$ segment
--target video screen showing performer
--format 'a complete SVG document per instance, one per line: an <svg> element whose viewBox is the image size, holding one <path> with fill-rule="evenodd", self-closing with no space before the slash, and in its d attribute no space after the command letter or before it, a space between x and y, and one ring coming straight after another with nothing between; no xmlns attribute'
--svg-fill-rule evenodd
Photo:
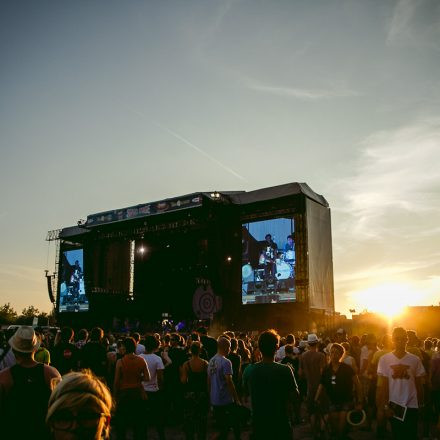
<svg viewBox="0 0 440 440"><path fill-rule="evenodd" d="M59 276L60 277L59 284L60 293L59 296L59 312L77 312L88 311L89 307L89 303L85 292L83 262L83 249L75 249L62 252Z"/></svg>
<svg viewBox="0 0 440 440"><path fill-rule="evenodd" d="M296 301L295 282L295 266L296 262L295 247L294 220L290 218L278 218L242 224L242 304L291 302Z"/></svg>

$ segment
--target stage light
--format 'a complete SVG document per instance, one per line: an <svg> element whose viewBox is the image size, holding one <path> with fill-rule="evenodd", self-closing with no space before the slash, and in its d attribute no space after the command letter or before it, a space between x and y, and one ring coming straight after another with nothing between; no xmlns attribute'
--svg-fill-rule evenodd
<svg viewBox="0 0 440 440"><path fill-rule="evenodd" d="M228 262L232 261L232 257L228 256L227 259Z"/></svg>
<svg viewBox="0 0 440 440"><path fill-rule="evenodd" d="M142 254L143 254L147 251L146 250L144 246L142 246L139 248L139 252Z"/></svg>

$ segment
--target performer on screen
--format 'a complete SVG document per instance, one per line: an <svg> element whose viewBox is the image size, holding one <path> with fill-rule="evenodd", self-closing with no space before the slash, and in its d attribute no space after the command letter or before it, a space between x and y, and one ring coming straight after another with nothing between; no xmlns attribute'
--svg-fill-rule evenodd
<svg viewBox="0 0 440 440"><path fill-rule="evenodd" d="M79 292L80 288L80 280L82 279L83 275L81 267L78 260L76 260L74 266L71 267L71 275L70 284L72 288L72 293L75 299L79 298L78 297Z"/></svg>
<svg viewBox="0 0 440 440"><path fill-rule="evenodd" d="M291 270L290 276L287 282L288 287L289 291L293 291L295 287L295 250L294 235L293 233L287 236L287 241L284 248L285 251L284 260L286 262L290 265L290 272Z"/></svg>
<svg viewBox="0 0 440 440"><path fill-rule="evenodd" d="M287 241L284 248L285 254L285 261L292 263L295 261L295 247L294 238L293 234L287 236Z"/></svg>
<svg viewBox="0 0 440 440"><path fill-rule="evenodd" d="M276 267L277 245L272 239L271 234L266 234L265 239L260 255L260 265L264 265L265 272L265 276L266 280L270 277L275 277Z"/></svg>

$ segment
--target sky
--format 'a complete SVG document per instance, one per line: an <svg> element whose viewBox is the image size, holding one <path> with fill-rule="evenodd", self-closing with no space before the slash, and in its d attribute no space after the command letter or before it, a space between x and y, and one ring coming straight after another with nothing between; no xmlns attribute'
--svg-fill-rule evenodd
<svg viewBox="0 0 440 440"><path fill-rule="evenodd" d="M89 214L199 191L224 190L251 190L292 182L304 182L327 199L331 207L336 311L372 309L385 301L421 305L440 304L440 1L434 0L270 0L211 0L115 1L111 0L43 1L1 0L0 11L0 305L8 302L19 311L31 304L45 311L51 310L43 270L54 271L54 244L45 242L46 231L72 225Z"/></svg>

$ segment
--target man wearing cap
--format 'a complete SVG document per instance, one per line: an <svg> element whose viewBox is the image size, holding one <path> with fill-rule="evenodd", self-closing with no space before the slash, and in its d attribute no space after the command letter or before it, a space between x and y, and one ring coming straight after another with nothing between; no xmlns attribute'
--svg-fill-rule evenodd
<svg viewBox="0 0 440 440"><path fill-rule="evenodd" d="M326 358L324 353L318 351L318 344L319 340L316 334L310 333L307 337L308 350L301 354L299 361L299 373L307 382L307 396L306 400L308 413L310 417L310 422L314 435L318 435L320 430L319 421L318 417L316 417L316 407L314 400L321 378L322 373L326 363Z"/></svg>
<svg viewBox="0 0 440 440"><path fill-rule="evenodd" d="M2 438L9 439L47 438L45 420L49 397L51 392L51 384L53 379L60 378L59 372L54 368L35 361L34 355L40 344L40 342L31 326L20 326L8 342L17 360L15 365L0 372L0 426L2 426Z"/></svg>

